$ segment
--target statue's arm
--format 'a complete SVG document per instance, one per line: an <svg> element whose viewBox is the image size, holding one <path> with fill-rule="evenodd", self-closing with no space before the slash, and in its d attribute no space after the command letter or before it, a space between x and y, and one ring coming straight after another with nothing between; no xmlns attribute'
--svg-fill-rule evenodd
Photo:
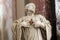
<svg viewBox="0 0 60 40"><path fill-rule="evenodd" d="M45 24L39 21L35 22L34 23L34 27L42 27L40 28L45 29Z"/></svg>
<svg viewBox="0 0 60 40"><path fill-rule="evenodd" d="M52 27L49 22L49 24L48 24L47 22L46 26L46 30L47 36L47 40L51 40L52 34Z"/></svg>
<svg viewBox="0 0 60 40"><path fill-rule="evenodd" d="M40 15L36 15L38 16L34 19L36 20L37 17L38 19L37 21L34 21L34 27L42 27L40 28L45 29L46 28L45 23L46 23L45 20L46 20L44 16Z"/></svg>
<svg viewBox="0 0 60 40"><path fill-rule="evenodd" d="M16 38L17 34L16 36L17 27L16 29L17 25L17 23L13 23L11 27L11 29L13 34L12 37L13 35L13 40L14 40L18 39Z"/></svg>
<svg viewBox="0 0 60 40"><path fill-rule="evenodd" d="M20 31L22 31L20 26L19 28L19 22L17 21L19 20L15 21L14 22L11 27L11 28L13 35L13 40L21 40L21 36L22 32Z"/></svg>
<svg viewBox="0 0 60 40"><path fill-rule="evenodd" d="M42 20L42 24L43 22L46 29L47 36L47 40L51 40L52 34L52 27L49 21L43 16L39 16ZM43 26L42 27L43 29Z"/></svg>
<svg viewBox="0 0 60 40"><path fill-rule="evenodd" d="M29 21L30 21L28 16L24 16L26 17L23 17L19 20L23 20L20 22L20 27L29 27L30 25Z"/></svg>
<svg viewBox="0 0 60 40"><path fill-rule="evenodd" d="M44 17L40 15L38 15L39 20L38 21L34 21L35 26L33 27L40 27L45 30L46 30L47 36L47 40L50 40L52 35L52 33L51 29L52 31L51 27L50 22Z"/></svg>

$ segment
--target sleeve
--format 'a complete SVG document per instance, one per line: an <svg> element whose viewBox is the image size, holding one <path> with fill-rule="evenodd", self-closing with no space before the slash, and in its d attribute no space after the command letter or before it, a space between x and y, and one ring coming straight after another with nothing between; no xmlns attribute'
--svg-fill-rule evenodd
<svg viewBox="0 0 60 40"><path fill-rule="evenodd" d="M13 35L13 40L16 40L17 39L17 35L16 34L17 29L16 26L17 28L17 23L14 22L11 27L11 29L13 34L12 37Z"/></svg>
<svg viewBox="0 0 60 40"><path fill-rule="evenodd" d="M12 25L11 29L13 34L13 40L21 40L21 36L22 32L20 31L22 31L20 26L19 28L19 22L17 21L15 21Z"/></svg>
<svg viewBox="0 0 60 40"><path fill-rule="evenodd" d="M47 40L51 40L52 32L52 28L50 27L52 27L49 21L43 16L38 16L41 18L41 22L45 25L41 27L46 30L47 38ZM45 26L45 27L44 28L44 26Z"/></svg>
<svg viewBox="0 0 60 40"><path fill-rule="evenodd" d="M46 28L47 40L51 40L52 34L52 28L50 27L52 27L49 22L47 25L46 23Z"/></svg>
<svg viewBox="0 0 60 40"><path fill-rule="evenodd" d="M46 30L47 38L47 40L51 40L52 34L52 27L49 21L45 18L44 18L43 22L44 22Z"/></svg>
<svg viewBox="0 0 60 40"><path fill-rule="evenodd" d="M34 22L35 26L36 27L40 27L45 30L46 26L45 28L45 22L46 24L45 20L46 20L44 16L40 15L38 15L37 14L36 19L39 18L37 19L39 20Z"/></svg>

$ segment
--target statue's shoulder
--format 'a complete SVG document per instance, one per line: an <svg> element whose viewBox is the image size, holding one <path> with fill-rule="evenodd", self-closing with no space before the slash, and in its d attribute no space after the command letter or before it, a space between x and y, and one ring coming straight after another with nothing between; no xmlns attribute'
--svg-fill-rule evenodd
<svg viewBox="0 0 60 40"><path fill-rule="evenodd" d="M35 17L36 17L43 21L43 20L47 20L46 19L43 15L35 15Z"/></svg>
<svg viewBox="0 0 60 40"><path fill-rule="evenodd" d="M49 24L50 24L50 21L47 19L42 15L36 15L36 17L38 17L41 21L46 23Z"/></svg>
<svg viewBox="0 0 60 40"><path fill-rule="evenodd" d="M19 27L20 23L22 23L24 21L28 20L30 16L25 16L18 19L19 20L14 20L14 22L12 24L11 29L13 30L17 28L15 27Z"/></svg>
<svg viewBox="0 0 60 40"><path fill-rule="evenodd" d="M13 23L16 24L18 24L27 19L29 19L30 16L26 16L19 18L19 19L14 21Z"/></svg>
<svg viewBox="0 0 60 40"><path fill-rule="evenodd" d="M25 16L18 19L19 20L14 20L13 25L16 26L16 25L20 25L21 22L29 20L31 17L32 16Z"/></svg>
<svg viewBox="0 0 60 40"><path fill-rule="evenodd" d="M42 18L46 18L42 15L37 15L35 16Z"/></svg>

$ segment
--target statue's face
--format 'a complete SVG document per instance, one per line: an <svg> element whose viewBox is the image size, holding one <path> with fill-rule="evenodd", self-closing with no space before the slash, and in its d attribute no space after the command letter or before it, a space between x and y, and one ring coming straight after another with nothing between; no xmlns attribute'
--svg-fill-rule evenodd
<svg viewBox="0 0 60 40"><path fill-rule="evenodd" d="M35 12L35 5L31 3L26 5L26 10L25 10L28 16L29 15L36 13Z"/></svg>
<svg viewBox="0 0 60 40"><path fill-rule="evenodd" d="M35 9L34 11L27 9L26 10L27 15L34 14L35 12L34 13Z"/></svg>

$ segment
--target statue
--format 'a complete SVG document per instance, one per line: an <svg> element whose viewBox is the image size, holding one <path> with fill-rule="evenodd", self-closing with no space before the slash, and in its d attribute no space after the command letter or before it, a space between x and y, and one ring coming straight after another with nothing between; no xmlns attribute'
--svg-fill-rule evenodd
<svg viewBox="0 0 60 40"><path fill-rule="evenodd" d="M26 13L25 14L27 15L19 19L14 22L11 28L12 30L13 36L13 40L51 40L51 34L52 36L51 31L51 26L49 21L43 16L39 14L40 15L35 15L35 9L36 7L34 3L30 3L25 6L25 11ZM41 29L45 30L46 31L46 35L47 37L46 38L48 39L43 39L42 32L41 34ZM45 34L45 33L44 32L44 34Z"/></svg>

